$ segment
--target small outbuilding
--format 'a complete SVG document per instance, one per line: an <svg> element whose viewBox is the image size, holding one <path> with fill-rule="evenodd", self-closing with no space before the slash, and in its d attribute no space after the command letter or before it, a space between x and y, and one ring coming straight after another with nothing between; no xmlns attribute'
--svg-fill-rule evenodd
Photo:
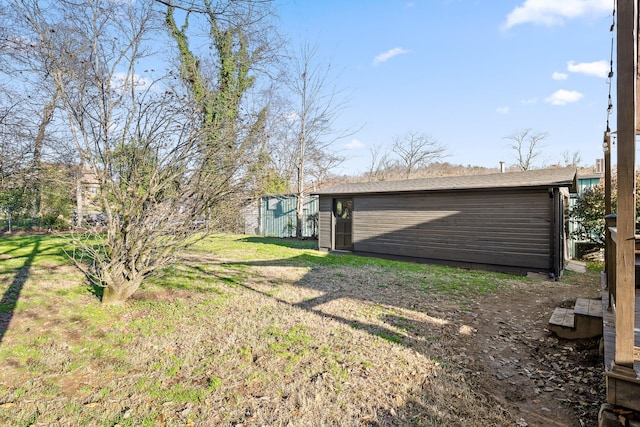
<svg viewBox="0 0 640 427"><path fill-rule="evenodd" d="M341 184L313 193L319 195L319 249L328 251L343 250L380 256L403 257L428 262L519 273L542 272L556 278L561 277L567 257L567 233L569 194L576 188L576 170L571 168L556 168L531 171L360 183Z"/></svg>

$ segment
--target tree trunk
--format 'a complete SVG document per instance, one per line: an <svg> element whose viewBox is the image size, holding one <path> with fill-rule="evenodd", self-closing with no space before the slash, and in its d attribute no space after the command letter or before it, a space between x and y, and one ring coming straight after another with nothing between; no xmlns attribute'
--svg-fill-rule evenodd
<svg viewBox="0 0 640 427"><path fill-rule="evenodd" d="M74 226L81 229L83 222L83 194L82 183L83 171L84 167L83 165L83 161L81 160L77 168L76 177L76 218Z"/></svg>
<svg viewBox="0 0 640 427"><path fill-rule="evenodd" d="M127 281L122 278L118 283L112 282L105 287L103 293L101 302L104 304L122 304L137 291L142 281L142 277Z"/></svg>
<svg viewBox="0 0 640 427"><path fill-rule="evenodd" d="M302 238L303 209L304 191L304 144L301 144L301 159L300 164L298 170L298 181L296 209L296 238Z"/></svg>
<svg viewBox="0 0 640 427"><path fill-rule="evenodd" d="M303 218L303 193L299 192L297 196L296 219L296 238L302 238Z"/></svg>
<svg viewBox="0 0 640 427"><path fill-rule="evenodd" d="M33 160L33 170L34 174L33 183L34 196L33 215L35 217L39 216L41 208L41 203L42 197L41 193L42 189L42 153L47 125L52 121L57 99L57 92L54 93L50 102L45 105L43 110L42 117L34 143Z"/></svg>

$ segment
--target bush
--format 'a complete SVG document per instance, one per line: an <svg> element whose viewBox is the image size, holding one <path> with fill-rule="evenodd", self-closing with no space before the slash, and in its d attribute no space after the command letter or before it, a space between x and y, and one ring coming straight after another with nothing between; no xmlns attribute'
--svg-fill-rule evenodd
<svg viewBox="0 0 640 427"><path fill-rule="evenodd" d="M40 221L40 226L47 229L60 230L68 229L70 225L69 221L65 220L61 215L50 214L46 214L41 216Z"/></svg>
<svg viewBox="0 0 640 427"><path fill-rule="evenodd" d="M604 247L605 237L605 207L604 186L598 185L591 188L587 188L581 193L578 196L575 204L571 210L571 215L576 223L576 228L572 233L572 237L580 241L590 242L600 248Z"/></svg>
<svg viewBox="0 0 640 427"><path fill-rule="evenodd" d="M570 214L576 223L577 228L571 234L576 240L593 243L599 248L603 248L605 241L605 198L604 183L602 180L598 185L584 190L577 196L575 205L571 210ZM617 206L617 180L615 174L612 178L611 188L612 200L612 212L615 213ZM638 213L640 213L640 186L636 186L635 203L636 201L636 222L638 222ZM640 173L636 173L636 181L639 182L640 178Z"/></svg>

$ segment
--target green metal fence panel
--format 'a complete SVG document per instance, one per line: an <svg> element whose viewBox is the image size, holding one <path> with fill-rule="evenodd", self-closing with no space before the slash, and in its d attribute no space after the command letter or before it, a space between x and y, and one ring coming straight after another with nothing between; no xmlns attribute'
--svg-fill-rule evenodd
<svg viewBox="0 0 640 427"><path fill-rule="evenodd" d="M261 234L265 236L278 237L295 237L296 231L296 214L297 196L275 196L265 196L261 198L260 209ZM302 237L317 237L318 196L311 196L304 199L303 212Z"/></svg>

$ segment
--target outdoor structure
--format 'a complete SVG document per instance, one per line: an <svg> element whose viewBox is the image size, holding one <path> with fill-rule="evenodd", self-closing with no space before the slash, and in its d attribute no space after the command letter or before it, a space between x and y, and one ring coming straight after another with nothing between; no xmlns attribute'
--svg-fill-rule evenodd
<svg viewBox="0 0 640 427"><path fill-rule="evenodd" d="M83 199L93 201L97 197L99 190L100 184L96 172L92 169L86 166L82 168L80 176L80 182L83 193Z"/></svg>
<svg viewBox="0 0 640 427"><path fill-rule="evenodd" d="M636 270L640 253L640 237L636 233L636 212L635 199L636 177L636 136L639 132L640 126L638 79L638 0L617 0L617 67L616 74L617 112L617 208L614 218L611 208L611 133L607 125L603 146L605 157L605 202L607 217L605 256L606 288L603 294L603 304L606 309L603 322L607 403L640 412L640 325L636 287ZM602 416L599 425L604 425Z"/></svg>
<svg viewBox="0 0 640 427"><path fill-rule="evenodd" d="M296 215L297 195L265 195L251 204L243 210L244 222L244 230L245 234L250 234L274 237L295 237L296 231ZM302 237L317 237L318 200L317 195L304 198L303 210Z"/></svg>
<svg viewBox="0 0 640 427"><path fill-rule="evenodd" d="M407 257L429 262L520 273L542 272L556 278L562 274L567 256L566 226L569 192L575 188L576 171L570 167L531 171L365 183L341 184L318 192L320 208L319 223L319 250L346 250L366 254Z"/></svg>

